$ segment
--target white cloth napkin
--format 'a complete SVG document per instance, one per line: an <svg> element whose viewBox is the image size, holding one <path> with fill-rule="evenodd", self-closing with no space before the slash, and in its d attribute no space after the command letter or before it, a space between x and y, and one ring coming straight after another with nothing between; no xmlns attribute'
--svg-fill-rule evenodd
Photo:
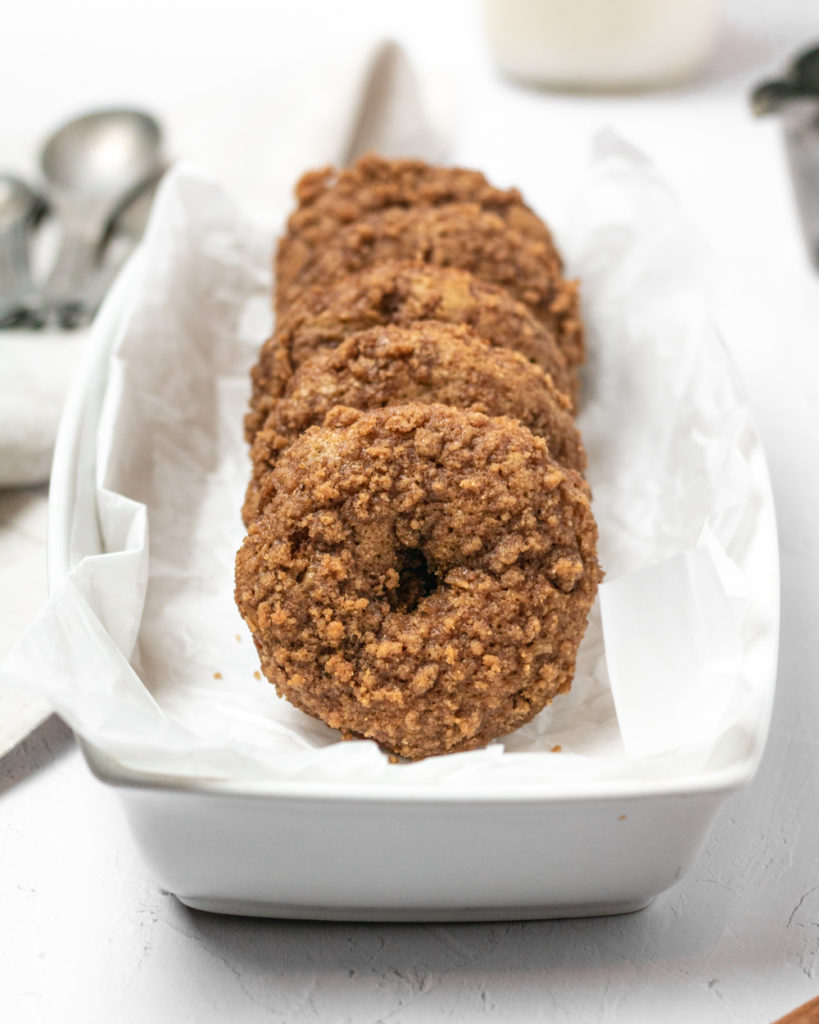
<svg viewBox="0 0 819 1024"><path fill-rule="evenodd" d="M257 226L276 229L289 205L293 183L305 169L329 163L345 164L370 147L388 155L419 156L435 162L444 159L452 127L452 105L446 83L438 77L418 75L402 47L390 41L362 42L359 52L316 52L315 62L305 62L301 54L272 70L267 90L244 95L241 88L210 93L206 86L194 99L173 104L169 112L157 111L165 126L171 156L192 160L206 169L238 202L245 215ZM81 357L88 330L72 332L0 331L0 487L37 484L47 480L61 410L75 369Z"/></svg>

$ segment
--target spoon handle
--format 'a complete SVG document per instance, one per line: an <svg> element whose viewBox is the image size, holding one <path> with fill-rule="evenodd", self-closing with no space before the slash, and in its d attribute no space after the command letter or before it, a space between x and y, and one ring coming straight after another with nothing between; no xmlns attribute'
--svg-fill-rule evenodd
<svg viewBox="0 0 819 1024"><path fill-rule="evenodd" d="M34 305L33 288L29 269L28 248L28 225L24 220L18 219L0 230L0 327L17 325L18 320L24 319L27 313Z"/></svg>
<svg viewBox="0 0 819 1024"><path fill-rule="evenodd" d="M99 232L89 231L86 227L72 228L71 223L64 223L62 238L56 261L45 287L45 307L55 313L63 326L74 327L89 320L93 313L88 304L88 290L96 272Z"/></svg>

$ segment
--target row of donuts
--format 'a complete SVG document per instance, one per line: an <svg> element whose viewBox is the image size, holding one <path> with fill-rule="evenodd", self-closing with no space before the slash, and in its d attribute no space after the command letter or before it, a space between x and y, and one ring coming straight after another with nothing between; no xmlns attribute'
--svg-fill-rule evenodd
<svg viewBox="0 0 819 1024"><path fill-rule="evenodd" d="M369 156L348 170L310 172L297 184L297 202L276 256L276 329L259 353L245 426L253 468L242 513L249 533L237 557L236 600L256 642L265 676L297 707L341 730L343 737L371 737L392 755L414 758L478 747L520 726L571 684L577 652L600 575L585 470L586 456L573 419L584 347L575 282L567 282L550 233L515 190L495 190L479 172Z"/></svg>
<svg viewBox="0 0 819 1024"><path fill-rule="evenodd" d="M583 470L586 458L571 419L578 396L577 368L586 359L576 283L562 277L562 262L546 226L525 204L517 190L496 190L478 171L436 167L415 160L390 161L370 154L345 171L326 170L306 174L296 186L297 205L277 251L275 302L277 329L264 344L252 373L252 399L245 426L253 470L243 514L248 524L263 507L267 479L283 447L337 403L362 408L409 400L440 401L497 415L514 415L545 438L558 459L570 451L568 466ZM414 327L421 320L459 326L457 331L427 328L422 338ZM360 331L389 326L392 330L352 340ZM470 379L477 363L483 363L483 381ZM446 379L449 391L436 398L441 380ZM433 381L418 379L436 364ZM394 363L396 347L402 348L402 364ZM409 342L405 329L412 327L416 338Z"/></svg>

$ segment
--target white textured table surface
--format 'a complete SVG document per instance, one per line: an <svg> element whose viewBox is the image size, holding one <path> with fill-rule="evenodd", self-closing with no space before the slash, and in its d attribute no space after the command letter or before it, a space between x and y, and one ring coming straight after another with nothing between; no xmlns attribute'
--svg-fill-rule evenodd
<svg viewBox="0 0 819 1024"><path fill-rule="evenodd" d="M16 46L4 55L0 84L18 103L0 129L12 133L11 152L24 155L57 119L86 105L128 101L162 105L190 103L201 75L224 91L266 81L281 46L311 51L382 31L402 40L417 59L451 75L459 102L455 159L482 167L499 183L518 183L547 215L581 170L592 131L608 123L653 156L712 245L719 272L717 309L757 418L771 465L780 526L783 588L779 687L768 751L756 782L724 807L693 873L642 913L622 918L503 925L349 926L218 918L188 911L158 889L137 860L113 796L91 779L66 729L52 718L0 763L0 1021L16 1022L271 1021L470 1021L487 1017L508 1021L769 1021L819 993L819 690L816 686L819 596L819 283L803 258L775 123L754 123L747 114L748 85L779 68L790 52L817 40L813 3L730 3L720 50L707 76L689 88L637 97L559 97L501 83L488 63L474 3L291 5L240 0L230 6L143 3L127 51L109 44L122 22L114 4L83 0L68 6L36 0L14 10ZM0 493L0 651L13 641L45 597L45 492L34 490Z"/></svg>

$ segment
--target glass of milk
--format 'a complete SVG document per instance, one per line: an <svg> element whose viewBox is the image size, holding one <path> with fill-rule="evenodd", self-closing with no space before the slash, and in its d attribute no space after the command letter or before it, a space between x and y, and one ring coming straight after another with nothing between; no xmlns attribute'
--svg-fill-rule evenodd
<svg viewBox="0 0 819 1024"><path fill-rule="evenodd" d="M716 38L718 0L483 0L485 23L490 46L498 66L508 76L526 82L558 88L584 90L622 90L645 89L684 81L697 73L710 55Z"/></svg>

